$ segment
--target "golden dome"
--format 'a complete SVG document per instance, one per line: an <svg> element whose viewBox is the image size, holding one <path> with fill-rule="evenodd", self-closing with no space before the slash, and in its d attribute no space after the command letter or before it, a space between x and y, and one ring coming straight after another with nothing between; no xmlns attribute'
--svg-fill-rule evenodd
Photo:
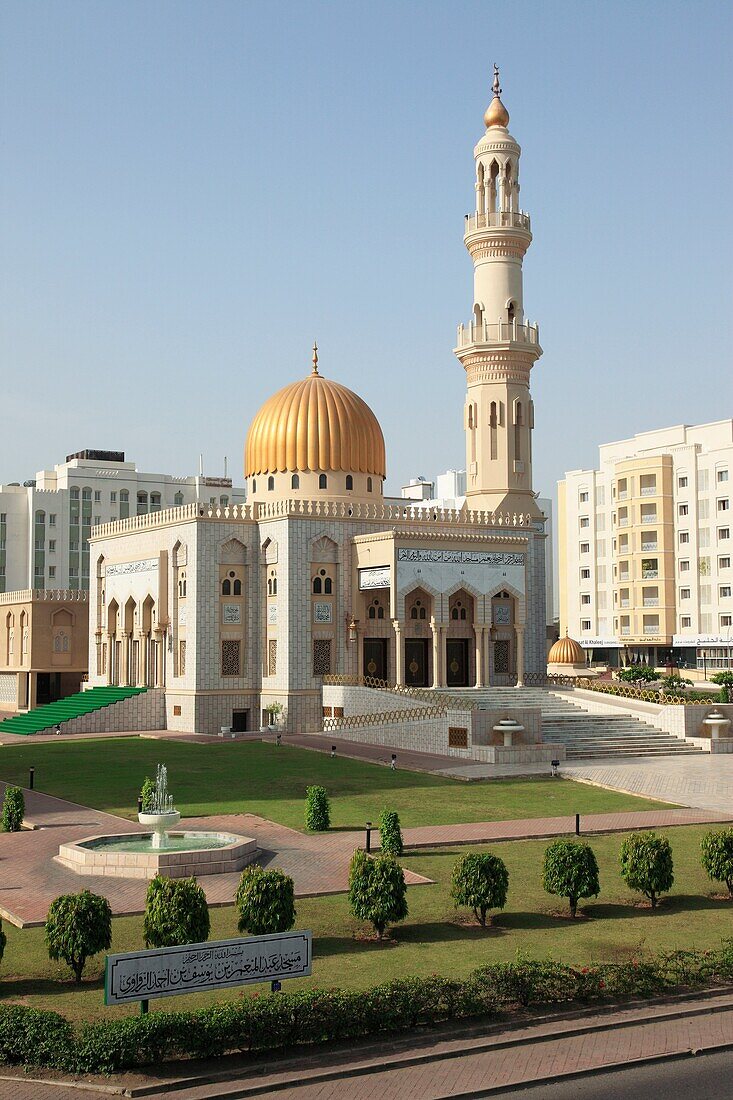
<svg viewBox="0 0 733 1100"><path fill-rule="evenodd" d="M484 115L484 121L487 128L498 126L506 128L509 122L509 114L506 108L500 99L501 89L499 82L499 72L498 67L494 64L494 74L493 87L494 97Z"/></svg>
<svg viewBox="0 0 733 1100"><path fill-rule="evenodd" d="M555 642L550 651L548 657L548 664L560 664L569 665L586 664L586 659L585 654L578 642L566 635Z"/></svg>
<svg viewBox="0 0 733 1100"><path fill-rule="evenodd" d="M386 474L385 444L380 426L370 407L357 395L345 387L322 377L318 372L317 349L314 345L313 372L306 378L286 386L265 402L250 425L245 448L245 477L266 473L309 471L343 471L373 475L384 478Z"/></svg>

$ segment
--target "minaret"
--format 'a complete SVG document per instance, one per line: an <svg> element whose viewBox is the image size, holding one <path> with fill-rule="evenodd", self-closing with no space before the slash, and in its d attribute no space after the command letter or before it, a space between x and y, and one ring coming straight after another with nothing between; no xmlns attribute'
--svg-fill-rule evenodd
<svg viewBox="0 0 733 1100"><path fill-rule="evenodd" d="M457 356L466 372L467 388L465 415L468 508L541 514L532 492L532 447L533 407L529 390L530 370L541 354L538 327L525 320L523 305L522 260L532 240L529 216L519 207L519 146L508 131L509 115L500 98L499 70L494 66L493 99L484 116L486 132L473 151L476 164L476 213L466 216L464 241L474 264L474 295L471 321L458 327Z"/></svg>

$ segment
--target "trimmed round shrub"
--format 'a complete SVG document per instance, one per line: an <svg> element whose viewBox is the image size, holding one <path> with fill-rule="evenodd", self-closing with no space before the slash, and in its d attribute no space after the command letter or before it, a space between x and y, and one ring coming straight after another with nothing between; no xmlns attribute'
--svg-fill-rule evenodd
<svg viewBox="0 0 733 1100"><path fill-rule="evenodd" d="M305 819L306 827L312 831L327 831L330 826L330 805L326 790L323 786L314 785L306 788L306 798Z"/></svg>
<svg viewBox="0 0 733 1100"><path fill-rule="evenodd" d="M509 879L507 868L502 859L490 853L469 853L457 860L453 868L450 895L456 907L465 906L473 910L474 915L481 926L486 927L488 909L503 909L506 903Z"/></svg>
<svg viewBox="0 0 733 1100"><path fill-rule="evenodd" d="M729 894L733 899L733 828L718 830L712 830L704 835L701 842L701 860L703 868L710 879L714 881L724 882L729 890Z"/></svg>
<svg viewBox="0 0 733 1100"><path fill-rule="evenodd" d="M153 808L153 801L156 788L156 782L154 778L147 776L144 780L140 792L140 797L142 804L142 810L144 813L151 812Z"/></svg>
<svg viewBox="0 0 733 1100"><path fill-rule="evenodd" d="M404 848L399 816L395 811L384 809L381 814L379 822L380 842L380 849L382 853L398 857L402 855Z"/></svg>
<svg viewBox="0 0 733 1100"><path fill-rule="evenodd" d="M18 786L8 786L5 790L2 808L2 829L6 832L21 831L25 810L24 794Z"/></svg>
<svg viewBox="0 0 733 1100"><path fill-rule="evenodd" d="M76 983L80 983L87 958L107 949L111 946L111 908L107 899L84 889L80 893L60 896L53 901L48 912L45 927L45 940L51 960L64 960L73 971Z"/></svg>
<svg viewBox="0 0 733 1100"><path fill-rule="evenodd" d="M143 934L146 947L164 947L203 942L208 939L210 928L210 916L204 891L197 883L194 877L178 879L173 879L157 875L150 881L147 892L143 926Z"/></svg>
<svg viewBox="0 0 733 1100"><path fill-rule="evenodd" d="M625 838L622 844L620 853L621 873L624 880L630 888L643 894L649 899L652 909L656 908L660 893L669 891L674 883L672 850L668 838L651 833L634 833Z"/></svg>
<svg viewBox="0 0 733 1100"><path fill-rule="evenodd" d="M0 1062L4 1065L17 1065L51 1067L57 1069L74 1069L73 1057L75 1036L72 1024L64 1017L53 1011L37 1009L22 1005L2 1004L0 1008Z"/></svg>
<svg viewBox="0 0 733 1100"><path fill-rule="evenodd" d="M404 920L408 914L405 879L403 870L391 855L379 855L373 858L360 849L356 849L350 863L348 897L351 911L358 919L370 922L381 939L388 924Z"/></svg>
<svg viewBox="0 0 733 1100"><path fill-rule="evenodd" d="M550 894L568 898L571 917L576 917L578 900L597 896L600 891L598 866L594 851L585 843L567 839L559 839L548 846L545 850L543 872L543 887Z"/></svg>
<svg viewBox="0 0 733 1100"><path fill-rule="evenodd" d="M236 895L236 903L239 915L238 932L254 935L262 935L286 932L294 926L296 918L294 880L279 869L264 870L255 863L243 869Z"/></svg>

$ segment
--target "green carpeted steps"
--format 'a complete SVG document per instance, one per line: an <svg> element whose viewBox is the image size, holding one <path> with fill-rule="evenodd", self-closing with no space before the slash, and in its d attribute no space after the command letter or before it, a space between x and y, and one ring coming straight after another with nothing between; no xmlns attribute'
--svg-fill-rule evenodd
<svg viewBox="0 0 733 1100"><path fill-rule="evenodd" d="M72 695L53 703L36 708L24 714L17 715L0 722L0 734L7 733L26 735L47 730L59 725L63 728L63 723L137 695L144 693L147 689L143 687L97 687Z"/></svg>

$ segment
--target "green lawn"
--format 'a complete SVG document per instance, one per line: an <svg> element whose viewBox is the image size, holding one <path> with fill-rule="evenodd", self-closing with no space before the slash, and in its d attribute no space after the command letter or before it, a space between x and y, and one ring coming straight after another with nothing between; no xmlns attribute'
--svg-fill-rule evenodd
<svg viewBox="0 0 733 1100"><path fill-rule="evenodd" d="M309 784L323 784L332 800L332 826L339 828L360 828L367 819L376 819L385 805L398 810L403 826L441 824L657 808L665 804L569 781L547 778L497 780L472 783L345 759L299 748L254 742L198 744L137 738L28 744L0 748L0 779L27 785L29 765L35 767L35 789L129 818L135 817L137 794L145 774L154 774L157 763L165 762L176 807L186 816L250 812L302 830L305 789Z"/></svg>
<svg viewBox="0 0 733 1100"><path fill-rule="evenodd" d="M288 985L364 987L395 976L438 974L461 976L480 965L514 958L518 948L534 957L551 957L573 964L613 961L663 949L712 947L733 933L733 903L720 898L721 888L707 879L699 864L699 843L707 827L693 826L666 830L674 849L675 885L655 912L625 887L618 870L620 835L605 835L590 839L600 865L601 895L581 906L582 917L574 922L556 915L567 903L543 893L539 874L546 841L515 841L491 846L506 861L511 878L507 909L494 917L493 926L484 931L470 921L467 911L455 911L448 894L451 868L461 849L443 849L406 856L403 864L436 880L436 885L408 888L409 918L392 930L392 943L379 944L360 938L366 928L351 918L345 895L298 901L296 927L312 929L314 936L314 970L312 978ZM133 1006L104 1010L101 984L102 956L88 964L88 978L79 990L68 981L66 968L47 959L42 929L18 930L5 924L8 941L0 972L2 999L55 1009L75 1018L116 1015L137 1011ZM115 919L113 951L142 948L141 917ZM153 1003L156 1009L191 1008L243 995L241 989L222 993L162 999ZM228 938L237 934L234 908L213 909L211 938Z"/></svg>

